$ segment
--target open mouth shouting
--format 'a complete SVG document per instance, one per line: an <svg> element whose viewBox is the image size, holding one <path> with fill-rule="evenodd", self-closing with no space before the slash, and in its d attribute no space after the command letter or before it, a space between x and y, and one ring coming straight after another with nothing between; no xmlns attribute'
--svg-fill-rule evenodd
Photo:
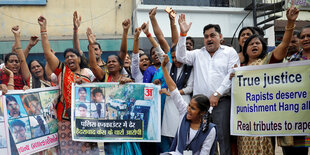
<svg viewBox="0 0 310 155"><path fill-rule="evenodd" d="M76 66L74 60L69 60L67 64L70 69L77 67Z"/></svg>

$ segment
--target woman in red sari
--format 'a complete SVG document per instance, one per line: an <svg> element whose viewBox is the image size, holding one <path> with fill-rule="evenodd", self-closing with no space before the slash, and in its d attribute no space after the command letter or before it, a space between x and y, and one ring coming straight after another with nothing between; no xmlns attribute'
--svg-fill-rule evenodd
<svg viewBox="0 0 310 155"><path fill-rule="evenodd" d="M91 71L86 67L88 66L81 61L81 56L79 52L73 48L69 48L64 51L65 63L60 62L58 58L51 52L50 46L47 35L47 24L46 19L42 16L38 17L38 22L40 26L41 34L42 45L44 52L45 58L50 68L57 76L61 75L61 79L59 84L60 88L60 102L56 106L57 112L58 126L58 130L61 154L98 154L98 150L97 143L90 143L76 142L72 141L71 126L70 118L71 114L71 88L73 83L77 83L90 82L94 77Z"/></svg>

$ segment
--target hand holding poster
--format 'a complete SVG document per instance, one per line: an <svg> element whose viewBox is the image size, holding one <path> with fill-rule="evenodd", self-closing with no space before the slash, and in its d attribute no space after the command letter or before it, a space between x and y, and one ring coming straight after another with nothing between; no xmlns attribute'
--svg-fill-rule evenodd
<svg viewBox="0 0 310 155"><path fill-rule="evenodd" d="M304 135L310 135L310 61L303 61L301 62L287 63L267 65L257 66L252 66L237 68L234 79L232 89L231 124L231 135L256 136L271 136Z"/></svg>
<svg viewBox="0 0 310 155"><path fill-rule="evenodd" d="M45 150L58 145L57 122L55 115L54 106L58 100L59 93L59 89L56 87L52 88L46 88L34 89L25 91L17 90L8 92L3 99L5 115L5 120L8 121L9 127L12 134L13 140L16 145L17 150L19 154L30 154ZM9 136L9 133L6 134Z"/></svg>
<svg viewBox="0 0 310 155"><path fill-rule="evenodd" d="M73 114L72 121L72 130L73 140L93 142L141 142L160 142L160 102L159 87L152 84L130 84L120 85L116 83L88 83L86 84L72 86L72 92L74 95L72 98L72 114Z"/></svg>
<svg viewBox="0 0 310 155"><path fill-rule="evenodd" d="M9 132L8 130L8 126L7 122L4 118L4 110L3 110L4 108L3 104L2 99L0 99L0 130L1 128L0 133L0 150L1 154L5 154L9 155L10 153L10 149L8 133ZM2 95L2 91L0 91L1 98L4 97Z"/></svg>

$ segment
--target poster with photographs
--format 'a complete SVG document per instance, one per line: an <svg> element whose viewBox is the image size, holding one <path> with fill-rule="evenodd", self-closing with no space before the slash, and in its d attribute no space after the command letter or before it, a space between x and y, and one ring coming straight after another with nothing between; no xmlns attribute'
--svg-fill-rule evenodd
<svg viewBox="0 0 310 155"><path fill-rule="evenodd" d="M10 145L9 145L10 143L8 135L8 126L7 121L3 118L5 118L4 113L4 108L3 103L1 98L0 100L0 130L1 128L0 133L0 150L1 154L5 154L7 155L11 154L10 149ZM2 93L2 91L0 91L0 97L3 98Z"/></svg>
<svg viewBox="0 0 310 155"><path fill-rule="evenodd" d="M7 120L10 132L5 135L10 137L14 141L15 145L11 150L13 153L16 149L20 155L27 154L32 154L40 151L45 150L58 145L59 144L58 139L57 127L56 112L54 111L54 107L58 101L59 91L59 87L51 87L47 88L32 89L24 91L20 90L9 91L3 98L2 101L4 109L4 120Z"/></svg>
<svg viewBox="0 0 310 155"><path fill-rule="evenodd" d="M72 92L73 95L72 100L72 116L71 120L73 140L79 141L96 142L160 142L161 129L160 120L160 95L159 93L160 87L152 84L136 84L136 83L121 85L117 83L87 83L80 85L72 85Z"/></svg>

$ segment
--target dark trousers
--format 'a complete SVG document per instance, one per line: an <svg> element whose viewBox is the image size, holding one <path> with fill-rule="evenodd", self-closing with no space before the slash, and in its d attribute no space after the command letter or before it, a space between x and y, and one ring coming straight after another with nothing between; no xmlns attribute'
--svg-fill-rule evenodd
<svg viewBox="0 0 310 155"><path fill-rule="evenodd" d="M220 154L223 155L230 155L232 154L231 150L231 146L230 131L230 114L231 100L230 96L226 96L221 98L220 99L217 107L214 107L212 114L212 118L214 123L218 126L217 127L218 140L220 148Z"/></svg>
<svg viewBox="0 0 310 155"><path fill-rule="evenodd" d="M308 155L308 147L282 147L283 155Z"/></svg>

